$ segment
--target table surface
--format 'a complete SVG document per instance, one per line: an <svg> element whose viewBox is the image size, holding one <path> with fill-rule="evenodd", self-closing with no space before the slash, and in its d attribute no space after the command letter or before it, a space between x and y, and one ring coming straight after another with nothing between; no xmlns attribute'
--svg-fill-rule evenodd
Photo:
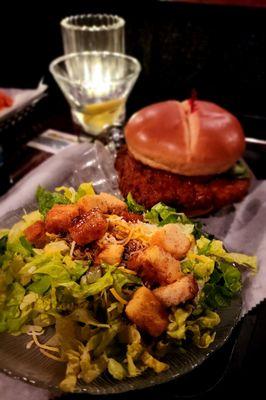
<svg viewBox="0 0 266 400"><path fill-rule="evenodd" d="M126 396L128 400L146 396L156 399L161 399L163 395L169 399L208 399L238 396L250 394L254 397L262 392L264 387L263 373L265 369L261 367L266 357L266 302L264 301L244 318L235 329L231 337L222 349L218 351L200 367L186 376L176 381L153 388L127 394ZM13 154L9 154L6 165L6 171L12 183L16 182L32 169L48 158L50 154L28 147L24 144ZM258 179L266 179L265 157L266 147L254 145L247 145L244 157ZM37 134L48 128L56 129L66 132L74 133L68 110L61 111L48 116L44 114L44 120L38 125ZM266 131L262 126L256 131L252 131L252 122L246 136L265 138L261 133ZM74 400L82 395L66 394L60 397L66 400ZM115 395L107 398L125 399L125 395ZM246 122L247 127L251 122Z"/></svg>

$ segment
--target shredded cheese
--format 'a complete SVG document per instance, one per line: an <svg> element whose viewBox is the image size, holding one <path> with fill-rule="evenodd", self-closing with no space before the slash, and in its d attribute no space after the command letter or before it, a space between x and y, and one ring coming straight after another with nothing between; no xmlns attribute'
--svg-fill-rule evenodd
<svg viewBox="0 0 266 400"><path fill-rule="evenodd" d="M64 362L64 360L60 357L55 356L55 355L51 354L47 351L45 351L45 350L41 348L39 349L41 353L45 355L47 357L56 361L60 362Z"/></svg>
<svg viewBox="0 0 266 400"><path fill-rule="evenodd" d="M110 226L111 224L115 229L115 230L119 231L123 234L126 234L126 237L120 240L117 240L117 243L125 245L132 239L136 239L148 243L152 235L155 231L159 229L157 226L139 221L138 223L127 222L120 217L114 215L109 217Z"/></svg>
<svg viewBox="0 0 266 400"><path fill-rule="evenodd" d="M26 327L27 329L26 333L31 336L33 331L37 337L37 335L42 335L44 332L43 328L37 325L25 325L25 329Z"/></svg>
<svg viewBox="0 0 266 400"><path fill-rule="evenodd" d="M34 327L30 327L29 331L26 333L31 336L33 340L32 340L27 343L26 346L27 349L30 349L35 342L36 346L40 349L38 350L47 357L56 361L62 362L64 361L62 358L50 353L51 352L55 352L59 353L61 351L56 347L50 346L43 344L40 343L37 337L37 335L39 335L43 333L44 332L36 332L34 329Z"/></svg>
<svg viewBox="0 0 266 400"><path fill-rule="evenodd" d="M33 266L28 270L28 274L32 274L34 272L36 272L34 271L38 268L36 266Z"/></svg>
<svg viewBox="0 0 266 400"><path fill-rule="evenodd" d="M116 299L117 300L122 304L124 304L124 305L128 303L127 301L120 296L114 288L111 288L110 291L112 294Z"/></svg>
<svg viewBox="0 0 266 400"><path fill-rule="evenodd" d="M31 334L34 342L36 345L37 346L41 349L50 351L55 352L59 352L59 349L56 347L50 346L43 344L40 343L35 333L36 332L32 332Z"/></svg>
<svg viewBox="0 0 266 400"><path fill-rule="evenodd" d="M127 237L125 237L125 238L121 240L117 240L117 244L126 245L131 239L133 235L134 231L134 227L132 226L129 230L128 235L127 233Z"/></svg>
<svg viewBox="0 0 266 400"><path fill-rule="evenodd" d="M26 345L26 349L30 349L34 343L34 341L33 340L29 341Z"/></svg>
<svg viewBox="0 0 266 400"><path fill-rule="evenodd" d="M75 241L72 241L71 245L70 254L71 259L73 256L74 251L76 243Z"/></svg>

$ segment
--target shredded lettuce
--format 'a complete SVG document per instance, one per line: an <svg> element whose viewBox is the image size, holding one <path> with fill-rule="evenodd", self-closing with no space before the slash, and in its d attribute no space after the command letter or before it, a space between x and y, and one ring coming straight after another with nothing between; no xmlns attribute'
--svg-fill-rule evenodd
<svg viewBox="0 0 266 400"><path fill-rule="evenodd" d="M120 270L116 270L115 272L114 270L113 276L114 282L113 280L113 285L116 291L122 298L126 296L123 292L123 288L127 286L129 286L129 287L133 285L134 289L142 284L140 278L134 275L128 274Z"/></svg>
<svg viewBox="0 0 266 400"><path fill-rule="evenodd" d="M84 381L85 383L89 383L101 375L102 371L103 373L107 366L107 360L105 356L106 355L102 355L97 359L93 361L91 360L91 356L89 350L90 349L86 346L81 355L80 361L80 365L81 371L80 376Z"/></svg>
<svg viewBox="0 0 266 400"><path fill-rule="evenodd" d="M218 314L217 313L210 310L206 310L205 315L199 317L196 321L200 328L206 328L211 329L217 326L220 322L220 318Z"/></svg>
<svg viewBox="0 0 266 400"><path fill-rule="evenodd" d="M24 248L26 251L28 255L33 255L33 247L29 241L23 236L22 235L19 239L20 243Z"/></svg>
<svg viewBox="0 0 266 400"><path fill-rule="evenodd" d="M193 233L196 238L202 236L202 223L198 221L193 221L188 218L184 213L178 213L175 209L164 204L160 202L155 205L148 211L144 215L144 219L151 224L155 224L159 226L163 226L170 223L178 223L186 235Z"/></svg>
<svg viewBox="0 0 266 400"><path fill-rule="evenodd" d="M187 307L187 309L177 308L175 312L174 313L170 315L170 323L169 323L167 332L168 336L179 341L186 338L186 322L192 312L192 307Z"/></svg>
<svg viewBox="0 0 266 400"><path fill-rule="evenodd" d="M110 327L102 332L101 335L99 343L94 349L93 353L96 358L98 357L106 351L107 351L108 346L112 343L117 334L118 334L120 326L120 322L115 321L114 323L110 325Z"/></svg>
<svg viewBox="0 0 266 400"><path fill-rule="evenodd" d="M8 245L14 244L18 241L20 237L24 235L24 230L34 223L41 219L41 215L38 211L35 211L23 216L21 221L18 222L12 226L8 233Z"/></svg>
<svg viewBox="0 0 266 400"><path fill-rule="evenodd" d="M42 253L48 254L59 253L67 253L65 252L69 251L69 247L65 241L64 240L60 240L58 241L49 243L46 245L45 246Z"/></svg>
<svg viewBox="0 0 266 400"><path fill-rule="evenodd" d="M88 264L87 262L84 266L84 262L80 261L75 261L68 255L66 255L63 259L65 269L68 271L72 280L77 281L81 276L85 274L88 269Z"/></svg>
<svg viewBox="0 0 266 400"><path fill-rule="evenodd" d="M209 240L208 238L201 236L197 241L197 245L200 254L202 254L219 257L226 261L230 263L236 263L244 266L249 268L255 272L257 268L257 258L254 256L250 256L240 253L228 252L224 249L222 241L216 240Z"/></svg>
<svg viewBox="0 0 266 400"><path fill-rule="evenodd" d="M38 210L36 210L29 213L25 214L22 216L22 220L25 222L26 226L27 227L38 221L42 219L42 216Z"/></svg>
<svg viewBox="0 0 266 400"><path fill-rule="evenodd" d="M46 216L47 212L56 204L69 204L70 202L69 198L68 198L64 195L58 192L52 192L47 190L40 186L39 186L36 192L36 198L38 205L39 210L42 215Z"/></svg>
<svg viewBox="0 0 266 400"><path fill-rule="evenodd" d="M141 356L141 359L144 364L145 365L150 368L154 370L156 373L160 373L167 370L169 368L168 364L162 362L158 360L154 357L147 351L144 351Z"/></svg>
<svg viewBox="0 0 266 400"><path fill-rule="evenodd" d="M238 267L243 266L249 268L253 271L256 271L257 266L256 261L256 257L250 256L243 254L227 252L224 248L222 242L216 239L212 240L203 236L201 236L196 242L197 254L192 255L192 258L199 259L212 260L214 267L207 280L205 276L205 284L202 290L200 299L201 305L215 309L228 306L233 296L240 291L242 286L241 277L241 273ZM191 261L191 257L190 254L182 264L183 269L188 271L193 269L197 269L197 265Z"/></svg>
<svg viewBox="0 0 266 400"><path fill-rule="evenodd" d="M8 286L3 300L4 306L0 312L0 332L8 331L9 332L14 332L18 331L25 321L27 320L28 315L27 311L23 313L20 307L25 295L25 291L24 287L17 282L14 282Z"/></svg>
<svg viewBox="0 0 266 400"><path fill-rule="evenodd" d="M213 330L220 322L220 318L218 314L208 309L204 312L199 317L195 319L191 319L190 317L192 314L193 306L188 306L184 308L179 307L174 310L170 315L170 322L167 333L170 338L180 341L188 338L189 333L190 334L195 345L200 348L205 348L209 346L213 341L215 337L215 334Z"/></svg>
<svg viewBox="0 0 266 400"><path fill-rule="evenodd" d="M195 324L192 324L187 327L187 331L190 331L192 334L192 339L195 345L200 348L208 348L210 344L214 341L215 337L215 332L209 331L207 331L201 334L200 328L199 325Z"/></svg>
<svg viewBox="0 0 266 400"><path fill-rule="evenodd" d="M22 268L22 272L26 268L28 268L28 273L33 274L31 275L38 274L43 274L47 275L51 277L54 285L60 284L62 282L71 280L70 275L61 260L60 256L56 255L53 255L49 257L47 256L42 260L42 256L36 256L34 260L27 264ZM34 266L37 268L33 271ZM36 266L36 262L38 263ZM39 261L38 258L39 257Z"/></svg>
<svg viewBox="0 0 266 400"><path fill-rule="evenodd" d="M75 189L71 187L61 186L55 188L55 192L59 192L58 193L62 192L63 196L68 199L70 203L74 203L76 199L76 193Z"/></svg>
<svg viewBox="0 0 266 400"><path fill-rule="evenodd" d="M55 318L51 315L47 313L44 312L39 314L35 317L33 317L33 322L35 326L41 327L43 328L54 325L55 323ZM33 307L33 312L35 311Z"/></svg>
<svg viewBox="0 0 266 400"><path fill-rule="evenodd" d="M138 214L143 214L141 213L145 212L145 208L141 205L136 202L133 198L131 193L128 193L126 200L126 205L127 203L128 209L129 211Z"/></svg>
<svg viewBox="0 0 266 400"><path fill-rule="evenodd" d="M92 182L87 182L89 183L83 183L78 187L77 191L72 187L63 186L57 187L55 188L55 192L60 193L67 199L68 199L70 203L74 203L80 199L82 197L86 195L94 195L95 193Z"/></svg>
<svg viewBox="0 0 266 400"><path fill-rule="evenodd" d="M153 206L150 210L145 213L145 220L151 223L156 224L162 226L169 223L174 223L179 222L183 224L191 224L191 221L182 213L177 213L175 209L164 204L160 202Z"/></svg>
<svg viewBox="0 0 266 400"><path fill-rule="evenodd" d="M78 189L76 194L75 201L77 201L82 197L86 195L94 195L96 194L94 189L93 186L92 182L87 182L89 183L84 183L80 184L79 188Z"/></svg>
<svg viewBox="0 0 266 400"><path fill-rule="evenodd" d="M105 274L94 283L82 286L82 295L86 297L95 295L103 291L107 288L111 287L113 284L113 280L112 269L110 268Z"/></svg>
<svg viewBox="0 0 266 400"><path fill-rule="evenodd" d="M91 312L87 309L80 307L81 308L76 308L68 317L74 321L77 321L82 323L86 325L89 325L94 326L98 328L108 328L111 326L108 324L100 323L100 322L96 320Z"/></svg>
<svg viewBox="0 0 266 400"><path fill-rule="evenodd" d="M3 238L3 237L8 235L9 229L3 228L2 230L0 227L0 239Z"/></svg>
<svg viewBox="0 0 266 400"><path fill-rule="evenodd" d="M80 353L74 350L68 350L65 354L66 362L67 360L67 365L65 377L61 382L59 386L62 391L69 392L73 392L75 388L80 370Z"/></svg>
<svg viewBox="0 0 266 400"><path fill-rule="evenodd" d="M181 264L182 268L184 272L192 272L194 275L196 279L197 279L202 283L208 281L210 277L214 270L215 262L213 259L204 255L200 255L190 252L189 253L186 259Z"/></svg>
<svg viewBox="0 0 266 400"><path fill-rule="evenodd" d="M124 295L122 291L124 286L128 285L132 285L136 286L141 284L141 279L133 275L128 274L116 269L116 267L112 266L104 265L105 273L102 277L98 278L95 282L89 284L81 282L80 286L74 282L62 282L62 286L66 287L73 296L77 298L85 298L89 296L94 296L113 286L121 297ZM84 272L88 267L80 265L80 267Z"/></svg>
<svg viewBox="0 0 266 400"><path fill-rule="evenodd" d="M116 319L120 317L123 312L124 308L124 305L119 302L113 302L107 309L107 318L108 322L111 322Z"/></svg>
<svg viewBox="0 0 266 400"><path fill-rule="evenodd" d="M228 286L228 281L226 282L223 272L217 268L216 272L210 279L208 283L206 283L202 290L202 294L200 300L202 305L208 308L214 309L218 309L220 308L229 306L232 298L239 290L241 287L241 283L240 279L236 281L236 277L233 276L233 284ZM235 269L235 270L233 275L238 274L237 274L237 270L234 266L230 266ZM231 290L232 287L235 290Z"/></svg>
<svg viewBox="0 0 266 400"><path fill-rule="evenodd" d="M135 377L139 375L143 372L145 368L140 366L137 366L136 362L140 357L143 351L143 347L141 343L141 337L139 332L136 328L135 326L131 325L129 327L128 325L126 332L124 332L125 337L124 340L128 343L127 347L126 358L127 373L129 377Z"/></svg>
<svg viewBox="0 0 266 400"><path fill-rule="evenodd" d="M119 380L123 380L126 376L126 371L122 364L113 358L109 358L108 361L108 371L115 379Z"/></svg>
<svg viewBox="0 0 266 400"><path fill-rule="evenodd" d="M247 166L246 165L242 160L238 160L234 165L229 171L228 173L234 177L234 178L241 179L245 179L250 177L250 173Z"/></svg>
<svg viewBox="0 0 266 400"><path fill-rule="evenodd" d="M44 276L40 275L41 276L36 276L36 280L34 279L33 283L30 284L27 288L29 291L42 295L51 287L51 279L49 276L45 275Z"/></svg>
<svg viewBox="0 0 266 400"><path fill-rule="evenodd" d="M36 192L36 198L38 205L39 210L41 214L45 217L48 211L56 204L67 204L74 203L78 200L85 195L91 195L95 194L95 192L92 183L82 183L76 192L74 188L70 187L63 186L55 188L54 192L47 190L40 186L38 188Z"/></svg>

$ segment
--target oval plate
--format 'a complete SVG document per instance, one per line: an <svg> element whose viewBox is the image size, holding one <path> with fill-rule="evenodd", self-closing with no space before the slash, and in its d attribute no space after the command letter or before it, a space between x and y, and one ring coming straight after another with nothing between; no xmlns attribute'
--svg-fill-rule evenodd
<svg viewBox="0 0 266 400"><path fill-rule="evenodd" d="M242 304L241 295L237 295L232 301L230 306L220 311L221 322L217 328L215 341L210 345L208 349L200 349L189 343L181 349L177 348L175 352L168 355L162 360L169 364L170 368L166 371L158 375L151 371L146 371L141 375L135 378L129 378L122 381L113 380L106 372L90 384L78 383L76 390L79 393L97 394L99 395L121 393L137 389L143 389L178 378L191 371L205 361L208 357L222 346L227 341L239 319ZM42 355L34 345L31 349L26 350L26 344L30 341L30 337L26 335L14 336L3 332L0 336L0 371L5 373L10 376L39 387L52 390L59 390L58 385L64 377L65 368L65 364L54 361ZM8 214L0 222L0 226L11 226L20 219L23 214L22 209Z"/></svg>

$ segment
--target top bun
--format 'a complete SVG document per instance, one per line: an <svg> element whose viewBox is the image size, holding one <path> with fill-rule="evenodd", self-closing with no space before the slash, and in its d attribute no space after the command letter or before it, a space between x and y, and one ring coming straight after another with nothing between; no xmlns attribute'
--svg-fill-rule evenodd
<svg viewBox="0 0 266 400"><path fill-rule="evenodd" d="M245 147L245 137L240 124L234 116L224 109L212 103L198 100L181 102L171 100L148 106L140 110L130 118L125 128L125 136L129 150L136 159L151 167L165 170L170 172L188 176L195 176L219 174L229 169L243 154Z"/></svg>

